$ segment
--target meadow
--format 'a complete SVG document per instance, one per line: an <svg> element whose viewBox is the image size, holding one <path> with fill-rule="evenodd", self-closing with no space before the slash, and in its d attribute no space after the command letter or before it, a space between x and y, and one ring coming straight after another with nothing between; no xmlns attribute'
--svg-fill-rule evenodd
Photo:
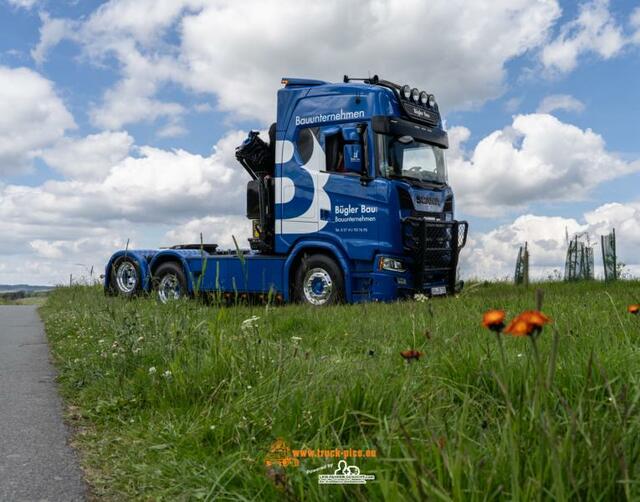
<svg viewBox="0 0 640 502"><path fill-rule="evenodd" d="M149 297L129 300L105 297L100 287L76 286L56 289L41 308L74 435L93 494L111 500L544 500L637 500L640 496L640 316L627 313L627 305L640 301L640 282L543 283L525 288L502 284L474 283L457 297L386 304L343 305L315 310L304 306L218 306L190 300L162 306ZM543 312L554 320L536 339L492 333L481 326L482 313L491 308L505 309L508 317L536 307L536 287L544 292ZM289 463L294 450L337 450L349 450L348 464L376 478L360 485L319 485L320 474L333 474L339 458L300 457ZM420 358L407 360L399 353L411 349L422 353ZM357 450L375 452L375 456L357 457Z"/></svg>

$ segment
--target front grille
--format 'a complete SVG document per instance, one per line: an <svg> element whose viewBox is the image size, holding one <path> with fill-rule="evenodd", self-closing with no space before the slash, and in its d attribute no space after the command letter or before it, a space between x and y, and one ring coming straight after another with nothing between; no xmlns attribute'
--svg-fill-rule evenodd
<svg viewBox="0 0 640 502"><path fill-rule="evenodd" d="M434 221L418 217L409 217L404 222L404 251L414 259L414 272L415 290L428 290L433 283L444 281L452 292L455 286L459 252L466 242L468 223L464 221Z"/></svg>

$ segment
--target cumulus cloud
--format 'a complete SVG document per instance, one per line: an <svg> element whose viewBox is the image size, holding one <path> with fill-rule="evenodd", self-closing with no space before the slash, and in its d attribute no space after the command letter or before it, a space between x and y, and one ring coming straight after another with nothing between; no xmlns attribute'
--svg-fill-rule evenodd
<svg viewBox="0 0 640 502"><path fill-rule="evenodd" d="M556 111L582 112L586 106L579 100L570 95L562 94L554 95L546 96L540 103L537 109L537 113L549 114Z"/></svg>
<svg viewBox="0 0 640 502"><path fill-rule="evenodd" d="M581 222L571 218L540 216L529 214L521 216L511 222L484 234L471 234L467 249L463 250L461 257L461 272L465 277L489 279L513 277L518 249L527 241L530 254L530 273L532 278L541 279L556 276L556 271L563 275L567 246L566 237L579 233L589 240L594 249L596 275L603 276L600 243L600 237L616 229L617 240L618 262L626 264L628 272L636 275L640 274L640 229L637 224L640 219L640 202L635 202L626 204L614 203L606 204L584 214Z"/></svg>
<svg viewBox="0 0 640 502"><path fill-rule="evenodd" d="M515 115L511 126L495 131L479 141L470 153L464 151L464 142L470 137L470 131L463 127L455 127L450 130L451 149L449 155L451 182L457 195L458 205L465 213L480 216L497 216L505 211L522 210L534 201L575 201L586 197L590 191L601 183L627 174L640 171L640 162L627 162L607 150L604 139L590 129L583 130L573 125L565 123L548 114Z"/></svg>
<svg viewBox="0 0 640 502"><path fill-rule="evenodd" d="M124 160L128 155L134 143L133 138L126 132L103 132L77 139L63 138L51 148L44 150L41 155L48 165L67 177L72 179L91 180L101 180L108 176L110 168Z"/></svg>
<svg viewBox="0 0 640 502"><path fill-rule="evenodd" d="M147 146L138 148L139 157L130 156L112 165L103 180L82 180L48 181L37 187L5 185L0 198L0 220L20 222L28 221L46 224L98 224L122 219L133 223L171 223L205 213L228 214L241 212L244 208L244 186L248 177L241 167L231 162L235 147L244 137L244 133L236 132L224 137L217 145L212 155L205 157L182 150L169 151ZM28 215L22 210L29 206Z"/></svg>
<svg viewBox="0 0 640 502"><path fill-rule="evenodd" d="M20 173L28 169L40 149L48 147L63 137L66 130L76 128L75 121L55 91L53 83L31 69L0 66L0 177Z"/></svg>
<svg viewBox="0 0 640 502"><path fill-rule="evenodd" d="M176 120L185 113L185 108L178 103L155 98L163 83L178 81L183 68L175 58L176 49L162 39L181 14L203 2L184 0L114 0L101 5L85 20L53 18L45 13L41 15L40 41L32 51L32 56L37 63L45 61L49 51L64 39L81 44L86 60L98 65L108 65L115 57L122 77L113 87L104 92L102 102L92 107L89 111L93 125L109 129L118 129L127 124L164 118Z"/></svg>
<svg viewBox="0 0 640 502"><path fill-rule="evenodd" d="M541 59L545 68L551 71L565 73L574 70L581 56L591 54L604 59L608 59L618 55L627 44L633 42L633 38L629 38L609 10L609 0L594 0L580 6L578 16L561 27L559 35L542 50Z"/></svg>
<svg viewBox="0 0 640 502"><path fill-rule="evenodd" d="M0 185L0 261L7 266L0 282L8 282L21 271L25 278L33 278L36 269L43 275L30 281L54 283L78 272L78 263L103 267L110 254L131 239L130 247L167 245L183 239L199 243L199 233L225 247L232 247L231 235L236 235L241 246L246 247L247 223L244 217L245 187L249 177L234 159L235 148L246 134L237 130L220 139L209 156L196 155L182 150L169 151L147 146L136 149L137 155L123 157L131 146L131 138L125 133L103 133L76 140L64 140L48 153L50 161L72 178L62 181L49 180L39 186ZM24 269L25 263L38 263L38 268ZM109 154L113 163L108 167ZM164 234L165 242L159 239Z"/></svg>
<svg viewBox="0 0 640 502"><path fill-rule="evenodd" d="M221 249L235 249L234 236L240 248L246 247L247 240L251 235L251 222L243 215L229 215L227 216L210 216L189 221L173 229L166 233L165 238L168 244L173 245L183 243L200 243L200 236L202 233L203 243L217 243Z"/></svg>
<svg viewBox="0 0 640 502"><path fill-rule="evenodd" d="M275 114L275 90L281 77L292 74L338 80L343 72L361 76L375 71L387 78L423 87L436 94L445 108L473 106L501 93L508 61L542 45L560 12L556 1L501 0L489 3L449 1L399 3L391 0L303 3L292 0L251 0L240 3L231 0L201 1L112 0L102 6L85 21L68 24L65 37L80 43L92 61L108 62L108 56L117 58L123 77L91 113L95 124L113 128L138 121L177 116L184 112L158 99L157 95L165 83L178 84L189 90L216 95L219 108L233 113L235 117L256 118L265 124L273 121ZM41 60L59 40L60 20L44 19L40 43L33 52ZM162 36L169 31L177 35L170 40Z"/></svg>

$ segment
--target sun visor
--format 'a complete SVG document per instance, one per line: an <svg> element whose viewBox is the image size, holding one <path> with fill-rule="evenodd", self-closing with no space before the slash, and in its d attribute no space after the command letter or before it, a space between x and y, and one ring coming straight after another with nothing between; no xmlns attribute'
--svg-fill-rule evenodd
<svg viewBox="0 0 640 502"><path fill-rule="evenodd" d="M376 116L372 118L373 130L377 133L395 136L411 136L417 140L431 143L443 148L448 148L449 145L447 132L437 127L431 127L395 117L383 116Z"/></svg>

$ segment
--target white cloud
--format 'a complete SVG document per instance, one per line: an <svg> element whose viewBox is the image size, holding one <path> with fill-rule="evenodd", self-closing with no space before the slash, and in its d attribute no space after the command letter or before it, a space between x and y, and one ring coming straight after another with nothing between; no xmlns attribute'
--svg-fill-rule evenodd
<svg viewBox="0 0 640 502"><path fill-rule="evenodd" d="M32 282L59 282L78 270L77 263L103 267L110 254L131 238L131 245L157 246L168 243L159 241L162 234L173 243L176 239L199 240L199 232L223 246L231 246L230 236L235 234L241 246L246 247L247 223L244 217L245 189L248 176L235 160L235 147L245 138L245 132L231 132L218 142L209 156L196 155L182 150L168 151L146 146L138 149L139 156L120 158L132 139L125 133L104 133L77 140L65 140L56 147L56 164L76 179L61 181L48 181L38 186L0 185L0 261L9 268L0 275L0 282L9 282L21 273ZM107 152L113 156L113 165L97 164L107 160ZM39 266L26 269L26 263Z"/></svg>
<svg viewBox="0 0 640 502"><path fill-rule="evenodd" d="M21 8L29 10L31 9L40 3L40 0L7 0L10 5L17 8Z"/></svg>
<svg viewBox="0 0 640 502"><path fill-rule="evenodd" d="M27 68L10 68L0 65L0 176L20 173L28 169L38 150L50 146L64 136L66 130L76 127L73 118L56 92L53 83L46 79L36 72Z"/></svg>
<svg viewBox="0 0 640 502"><path fill-rule="evenodd" d="M387 78L424 87L435 93L445 107L475 105L500 93L507 61L543 43L548 29L560 13L556 2L503 1L487 4L463 2L418 2L402 3L387 1L348 3L324 2L311 5L295 1L255 1L239 4L231 1L221 1L185 18L182 27L182 57L189 69L188 82L194 89L217 94L222 109L268 121L274 117L274 86L282 76L307 76L338 80L339 72L362 76L374 71Z"/></svg>
<svg viewBox="0 0 640 502"><path fill-rule="evenodd" d="M222 138L211 156L205 157L181 150L169 151L147 146L139 148L140 157L128 157L112 166L103 181L87 180L48 181L38 187L16 186L8 185L2 190L0 200L0 220L20 222L28 221L52 225L72 224L87 225L124 220L134 223L162 223L169 224L206 213L225 214L238 214L245 208L243 195L248 177L244 171L233 159L234 150L244 137L244 133L236 132ZM28 215L22 210L29 206Z"/></svg>
<svg viewBox="0 0 640 502"><path fill-rule="evenodd" d="M75 31L78 27L78 23L72 20L51 18L47 12L40 12L41 25L40 30L40 39L35 48L31 50L31 56L37 64L41 64L45 62L49 48L53 47L66 38L74 38Z"/></svg>
<svg viewBox="0 0 640 502"><path fill-rule="evenodd" d="M168 232L165 237L169 245L185 243L200 243L200 234L202 233L203 243L217 243L221 249L234 249L235 245L232 238L235 237L239 247L244 249L247 245L247 240L251 235L251 222L243 215L231 215L229 216L210 216L203 218L195 219L185 223Z"/></svg>
<svg viewBox="0 0 640 502"><path fill-rule="evenodd" d="M584 230L585 226L579 224L576 220L567 218L538 216L528 214L519 217L514 221L482 235L474 235L472 227L468 249L461 253L461 267L466 277L489 278L502 278L513 276L518 249L527 242L530 255L530 273L532 277L544 277L556 269L563 270L566 247L565 236L567 231L571 235Z"/></svg>
<svg viewBox="0 0 640 502"><path fill-rule="evenodd" d="M110 168L126 158L133 145L134 139L126 132L103 132L98 134L89 135L81 139L64 138L51 148L43 151L41 155L47 164L69 178L87 180L103 180L109 173Z"/></svg>
<svg viewBox="0 0 640 502"><path fill-rule="evenodd" d="M540 103L537 110L537 113L551 113L555 111L562 110L572 112L582 112L586 106L579 100L570 95L561 94L554 95L546 96Z"/></svg>
<svg viewBox="0 0 640 502"><path fill-rule="evenodd" d="M563 73L571 71L577 66L579 57L588 54L594 54L604 59L608 59L619 54L629 40L610 12L608 0L593 0L580 6L578 17L562 26L559 36L544 48L541 54L542 63L546 69Z"/></svg>
<svg viewBox="0 0 640 502"><path fill-rule="evenodd" d="M156 133L158 137L163 138L169 138L183 136L188 132L184 125L179 121L171 121L160 129Z"/></svg>
<svg viewBox="0 0 640 502"><path fill-rule="evenodd" d="M229 0L161 2L122 0L112 0L101 7L77 27L68 27L67 37L81 44L91 61L107 64L109 55L117 58L124 78L105 94L103 102L91 112L94 123L104 127L117 128L127 123L180 115L185 110L179 110L155 97L165 83L177 83L189 90L210 93L218 98L218 106L236 117L257 118L267 124L275 118L275 92L281 77L291 75L339 80L343 72L362 76L374 71L387 78L420 86L434 92L445 108L472 106L501 94L507 61L541 45L560 12L556 1L501 0L489 3L449 1L399 3L391 0L305 3L294 0L251 0L240 3ZM45 19L40 43L33 52L40 60L60 40L56 29L45 26L55 20ZM170 29L176 30L179 41L176 45L161 37Z"/></svg>
<svg viewBox="0 0 640 502"><path fill-rule="evenodd" d="M185 10L197 6L201 1L149 0L113 0L103 4L85 20L52 18L45 13L41 15L40 41L32 51L32 56L36 62L42 63L51 49L64 39L78 43L83 47L86 60L99 66L109 65L115 57L122 77L115 85L104 92L102 102L90 108L89 112L93 125L107 129L118 129L127 124L145 121L151 122L161 118L177 119L187 111L181 104L154 98L164 83L175 81L182 70L175 57L175 49L161 39Z"/></svg>
<svg viewBox="0 0 640 502"><path fill-rule="evenodd" d="M461 252L461 271L465 277L487 279L513 277L518 249L527 241L530 254L530 273L532 278L543 279L555 275L554 270L563 274L567 248L566 235L572 236L577 233L585 233L594 249L595 267L596 275L603 276L600 243L600 235L608 234L612 229L616 228L618 263L626 263L628 271L636 275L640 274L640 228L637 223L640 219L640 202L623 204L617 203L606 204L584 214L583 224L572 218L526 215L519 217L511 223L503 225L483 235L474 235L472 228L468 248Z"/></svg>
<svg viewBox="0 0 640 502"><path fill-rule="evenodd" d="M583 130L573 125L564 123L549 114L515 115L512 125L492 133L480 140L472 152L466 153L462 148L470 133L466 128L456 127L449 130L451 146L449 160L452 185L456 193L458 205L465 213L480 216L495 216L507 210L522 210L535 201L560 201L565 202L583 199L600 183L640 170L640 161L626 162L607 150L603 137L589 129Z"/></svg>
<svg viewBox="0 0 640 502"><path fill-rule="evenodd" d="M90 109L90 116L93 123L98 126L109 129L117 129L127 124L143 121L153 122L159 118L166 117L173 121L178 120L185 112L185 108L179 103L160 100L153 98L159 88L160 82L174 72L173 62L167 58L150 61L139 52L132 43L123 42L114 46L123 67L122 71L124 76L114 87L106 90L104 94L102 103Z"/></svg>

